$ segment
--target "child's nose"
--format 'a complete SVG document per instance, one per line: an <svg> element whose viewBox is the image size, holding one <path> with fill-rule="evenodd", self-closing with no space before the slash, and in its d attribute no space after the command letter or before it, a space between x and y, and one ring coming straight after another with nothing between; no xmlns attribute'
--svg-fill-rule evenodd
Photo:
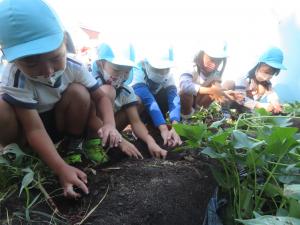
<svg viewBox="0 0 300 225"><path fill-rule="evenodd" d="M44 77L48 77L50 76L54 73L54 69L52 65L51 64L47 62L43 62L41 66L41 70L40 75L41 73Z"/></svg>

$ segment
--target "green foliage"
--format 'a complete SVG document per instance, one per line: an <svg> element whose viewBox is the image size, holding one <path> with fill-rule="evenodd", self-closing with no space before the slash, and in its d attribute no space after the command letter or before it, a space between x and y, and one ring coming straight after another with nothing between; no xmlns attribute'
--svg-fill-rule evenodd
<svg viewBox="0 0 300 225"><path fill-rule="evenodd" d="M245 113L238 116L236 121L230 121L220 118L219 114L210 115L209 110L203 110L197 114L197 120L192 121L192 126L178 124L175 129L185 140L185 144L201 150L201 153L211 158L218 160L222 169L211 166L211 170L218 184L225 192L229 193L229 197L234 218L237 219L235 223L239 222L245 224L300 224L300 206L299 202L300 198L300 134L297 128L291 127L291 116L274 116L263 109L256 110L254 113ZM203 117L214 118L206 125L202 122L208 120ZM253 211L258 218L253 219ZM297 106L300 110L300 105L298 102Z"/></svg>

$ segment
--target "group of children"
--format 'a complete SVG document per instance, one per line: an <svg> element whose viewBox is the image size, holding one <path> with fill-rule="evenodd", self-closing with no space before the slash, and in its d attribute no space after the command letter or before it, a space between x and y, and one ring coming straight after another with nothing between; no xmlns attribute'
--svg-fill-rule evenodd
<svg viewBox="0 0 300 225"><path fill-rule="evenodd" d="M281 49L273 47L263 54L258 63L244 78L237 81L227 81L222 83L222 74L226 66L227 46L225 42L219 43L209 49L202 48L196 55L189 69L181 73L179 88L176 87L173 71L174 63L173 48L158 49L136 64L133 45L117 42L101 43L97 49L97 56L90 72L79 62L67 56L69 35L65 31L55 12L43 0L1 0L0 5L0 45L4 56L9 63L1 76L0 91L0 145L5 146L14 142L22 145L27 144L32 147L54 172L58 176L66 197L76 197L81 195L73 190L74 185L78 187L84 192L88 194L87 177L84 172L66 163L57 152L54 144L63 141L66 149L76 150L91 146L97 150L100 144L109 147L118 147L127 155L137 158L143 157L137 148L119 133L130 123L134 135L145 142L152 157L165 158L168 152L161 148L149 133L145 124L150 124L159 130L164 146L174 147L183 144L172 125L191 117L195 110L202 106L207 107L213 100L225 104L235 105L251 109L263 107L270 111L277 113L281 111L278 97L272 89L270 79L286 67L282 66L283 56ZM260 103L260 99L268 96L268 103ZM167 117L171 123L165 122Z"/></svg>

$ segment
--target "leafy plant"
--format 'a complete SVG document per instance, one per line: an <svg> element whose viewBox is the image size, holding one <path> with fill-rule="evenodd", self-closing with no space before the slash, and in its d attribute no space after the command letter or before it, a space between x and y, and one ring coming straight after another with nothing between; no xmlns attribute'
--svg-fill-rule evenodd
<svg viewBox="0 0 300 225"><path fill-rule="evenodd" d="M217 182L224 192L229 193L229 198L236 222L247 224L273 224L272 222L278 220L282 222L281 224L299 224L299 220L291 217L300 218L299 190L299 186L290 186L300 182L300 135L297 128L291 126L291 116L274 116L262 109L250 113L240 114L236 121L229 121L218 117L206 126L200 121L194 123L190 128L186 125L178 124L175 128L179 134L188 140L185 144L195 148L200 149L201 153L209 157L217 160L222 165L221 169L211 166L212 172ZM262 216L257 219L253 219L253 212L263 215L273 215L274 217L270 216ZM274 215L288 216L290 217L276 217ZM198 129L198 133L194 130Z"/></svg>

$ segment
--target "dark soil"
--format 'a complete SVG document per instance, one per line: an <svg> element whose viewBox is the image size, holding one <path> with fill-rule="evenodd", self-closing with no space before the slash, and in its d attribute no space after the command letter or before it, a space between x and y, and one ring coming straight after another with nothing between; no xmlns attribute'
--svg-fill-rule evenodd
<svg viewBox="0 0 300 225"><path fill-rule="evenodd" d="M126 158L117 151L113 151L110 156L112 160L109 164L95 169L97 175L89 174L89 184L90 194L78 200L68 200L61 196L53 198L54 202L63 218L65 224L75 224L81 221L89 212L93 211L82 224L119 225L197 225L202 224L205 215L206 207L216 185L208 166L209 162L207 159L199 157L195 152L189 152L178 154L171 153L168 160L155 160L150 158L142 160L134 160ZM2 205L2 214L5 207L10 212L21 211L25 201L16 197ZM31 219L38 222L31 224L55 224L55 222L49 223L50 219L37 214L31 213ZM38 204L32 210L43 212L52 215L48 205L44 203ZM20 221L15 221L11 224L29 224L28 222ZM145 149L143 144L139 143L139 149ZM149 156L146 151L142 151L145 157ZM51 192L51 186L46 187L47 191ZM58 221L57 224L64 224Z"/></svg>

